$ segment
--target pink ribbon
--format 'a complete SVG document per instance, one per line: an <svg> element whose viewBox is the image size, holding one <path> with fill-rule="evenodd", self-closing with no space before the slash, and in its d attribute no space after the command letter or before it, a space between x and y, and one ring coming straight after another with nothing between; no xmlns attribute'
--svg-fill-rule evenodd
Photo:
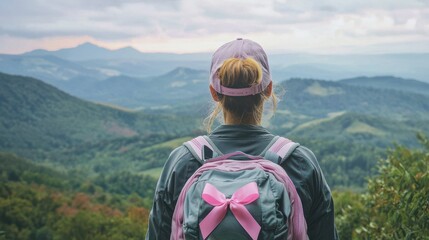
<svg viewBox="0 0 429 240"><path fill-rule="evenodd" d="M227 199L223 193L222 193L215 187L209 183L206 184L201 197L210 205L215 206L212 210L199 224L203 239L206 239L214 229L218 226L227 213L228 205L237 220L250 236L254 240L258 238L261 227L246 208L244 205L251 203L259 198L258 188L256 182L252 182L242 187L235 192L230 199Z"/></svg>

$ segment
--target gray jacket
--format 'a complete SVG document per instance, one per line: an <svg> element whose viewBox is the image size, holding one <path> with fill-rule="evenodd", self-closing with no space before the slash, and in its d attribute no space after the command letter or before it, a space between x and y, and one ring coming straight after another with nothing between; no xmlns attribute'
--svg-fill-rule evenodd
<svg viewBox="0 0 429 240"><path fill-rule="evenodd" d="M308 235L310 239L324 239L329 240L338 238L334 222L334 205L329 186L327 184L316 158L311 150L303 146L299 146L295 150L282 165L295 185L302 202L305 217L308 229ZM187 180L202 164L195 159L189 150L184 146L180 146L171 153L165 165L160 177L157 185L152 209L150 213L148 230L146 235L146 239L157 239L166 240L170 238L172 217L177 200L182 188ZM275 136L261 126L249 125L222 125L217 128L208 136L222 153L227 153L239 150L251 155L260 155Z"/></svg>

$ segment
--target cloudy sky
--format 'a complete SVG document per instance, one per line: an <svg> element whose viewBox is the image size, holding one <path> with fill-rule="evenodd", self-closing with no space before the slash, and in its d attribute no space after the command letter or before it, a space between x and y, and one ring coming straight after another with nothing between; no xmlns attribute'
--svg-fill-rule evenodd
<svg viewBox="0 0 429 240"><path fill-rule="evenodd" d="M429 52L429 0L248 0L120 0L0 0L0 53L20 53L39 48L51 50L67 47L72 47L87 41L112 49L129 46L145 52L174 52L178 53L199 52L211 52L224 43L237 37L249 38L258 42L270 52L345 53L425 52Z"/></svg>

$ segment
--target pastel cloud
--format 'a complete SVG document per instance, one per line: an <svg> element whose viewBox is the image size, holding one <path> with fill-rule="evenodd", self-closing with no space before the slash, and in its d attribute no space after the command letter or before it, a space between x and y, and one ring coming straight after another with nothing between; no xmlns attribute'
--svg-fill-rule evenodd
<svg viewBox="0 0 429 240"><path fill-rule="evenodd" d="M303 51L310 52L349 51L353 48L381 44L408 44L429 42L429 1L421 0L366 0L354 1L332 0L319 1L315 0L273 0L269 1L251 0L232 1L222 0L143 1L135 0L116 1L112 0L75 1L59 0L54 1L42 0L33 1L17 0L2 0L0 4L0 52L18 52L44 47L51 49L76 45L82 41L90 41L111 48L131 45L143 51L184 52L211 51L225 41L241 36L255 39L272 51ZM429 51L429 44L420 44L420 51ZM21 46L11 45L12 42L21 43Z"/></svg>

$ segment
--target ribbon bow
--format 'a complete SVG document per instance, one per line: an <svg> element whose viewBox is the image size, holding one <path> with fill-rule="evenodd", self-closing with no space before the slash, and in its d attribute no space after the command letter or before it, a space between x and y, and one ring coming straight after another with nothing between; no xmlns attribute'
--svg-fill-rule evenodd
<svg viewBox="0 0 429 240"><path fill-rule="evenodd" d="M227 212L228 206L237 220L250 236L253 240L257 239L261 228L259 225L244 205L251 203L259 198L258 188L256 182L252 182L242 187L235 192L229 200L217 188L207 182L202 194L202 198L210 205L215 206L212 210L199 224L203 238L206 239L214 229L218 226L225 216Z"/></svg>

